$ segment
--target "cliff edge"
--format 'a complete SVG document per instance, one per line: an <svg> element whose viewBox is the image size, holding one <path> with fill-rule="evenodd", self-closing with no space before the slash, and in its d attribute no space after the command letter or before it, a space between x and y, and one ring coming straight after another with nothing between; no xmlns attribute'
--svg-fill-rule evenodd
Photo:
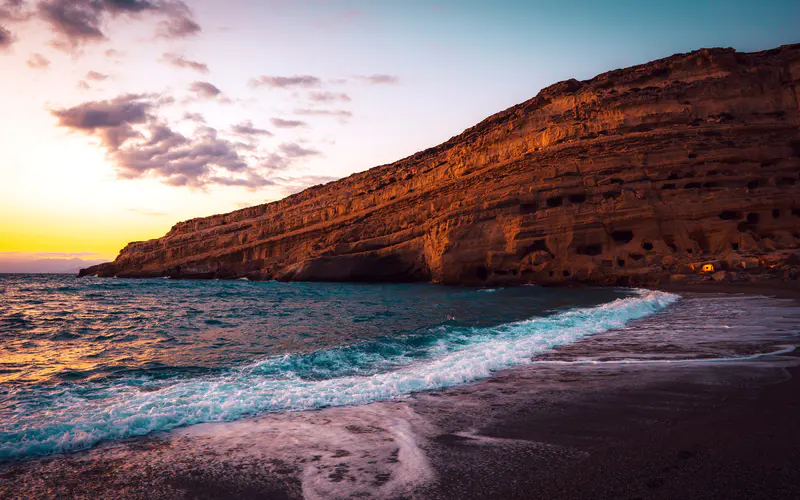
<svg viewBox="0 0 800 500"><path fill-rule="evenodd" d="M705 49L603 74L587 81L567 80L544 89L535 97L490 117L444 143L389 165L380 166L267 204L178 223L162 238L127 244L115 261L81 270L79 275L132 277L217 278L340 281L428 281L449 284L557 284L569 282L616 285L639 285L692 279L705 269L718 280L755 272L797 278L800 267L800 44L756 53L740 53L730 49Z"/></svg>

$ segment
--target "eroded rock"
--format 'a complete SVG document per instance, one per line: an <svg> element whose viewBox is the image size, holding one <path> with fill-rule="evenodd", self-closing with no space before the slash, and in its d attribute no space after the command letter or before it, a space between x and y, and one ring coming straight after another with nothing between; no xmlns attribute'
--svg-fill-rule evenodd
<svg viewBox="0 0 800 500"><path fill-rule="evenodd" d="M670 275L693 274L689 264L714 260L724 268L737 261L743 271L763 267L763 256L796 253L800 239L800 131L800 44L757 53L738 53L731 49L705 49L599 75L588 81L569 80L546 88L534 98L492 116L445 143L399 161L306 190L281 201L178 223L162 238L127 245L114 262L81 270L81 275L134 277L217 278L353 281L430 281L451 284L585 283L639 285L670 281Z"/></svg>

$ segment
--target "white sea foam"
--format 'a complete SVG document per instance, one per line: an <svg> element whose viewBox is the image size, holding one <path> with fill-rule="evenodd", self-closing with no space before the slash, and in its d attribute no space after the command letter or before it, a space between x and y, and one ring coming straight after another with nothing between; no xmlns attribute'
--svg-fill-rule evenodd
<svg viewBox="0 0 800 500"><path fill-rule="evenodd" d="M487 377L497 370L532 363L531 357L560 345L568 344L590 335L621 327L630 321L653 314L677 300L677 295L656 291L638 290L637 295L590 308L576 309L549 316L488 328L475 328L466 334L462 331L440 339L424 360L386 372L369 375L354 375L318 380L303 379L290 371L266 376L251 366L229 371L225 374L182 381L153 392L142 392L133 387L122 385L108 388L104 398L87 399L67 391L54 401L47 420L23 416L11 422L0 423L0 459L74 450L89 447L102 440L125 438L202 422L227 421L266 411L293 411L332 406L357 405L406 395L414 392L448 387Z"/></svg>

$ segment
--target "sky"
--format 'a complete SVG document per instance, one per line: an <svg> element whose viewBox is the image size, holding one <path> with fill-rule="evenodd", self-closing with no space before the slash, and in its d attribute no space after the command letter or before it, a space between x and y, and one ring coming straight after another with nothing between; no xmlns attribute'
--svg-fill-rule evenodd
<svg viewBox="0 0 800 500"><path fill-rule="evenodd" d="M126 243L163 236L177 221L225 212L278 199L308 187L394 161L444 141L490 115L534 96L543 87L568 78L588 79L599 73L705 47L732 47L742 51L757 51L800 41L800 2L760 0L602 1L352 0L0 0L0 271L53 269L53 259L63 259L65 271L79 263L111 260Z"/></svg>

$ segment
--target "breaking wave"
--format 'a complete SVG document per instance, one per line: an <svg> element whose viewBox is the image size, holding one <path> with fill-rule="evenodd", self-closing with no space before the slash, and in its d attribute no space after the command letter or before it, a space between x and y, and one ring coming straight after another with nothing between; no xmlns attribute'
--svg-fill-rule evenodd
<svg viewBox="0 0 800 500"><path fill-rule="evenodd" d="M495 371L532 363L532 357L555 347L575 342L587 336L622 327L630 321L656 313L677 300L679 296L659 291L637 290L635 295L594 307L573 309L546 316L490 327L467 327L444 324L425 332L364 342L309 353L267 357L256 362L199 377L174 380L159 387L146 380L131 378L92 387L70 387L27 394L28 409L21 405L15 417L0 423L0 460L84 449L106 440L121 439L203 422L228 421L263 412L294 411L346 405L358 405L401 396L420 391L444 388L488 377ZM47 407L47 419L38 410Z"/></svg>

